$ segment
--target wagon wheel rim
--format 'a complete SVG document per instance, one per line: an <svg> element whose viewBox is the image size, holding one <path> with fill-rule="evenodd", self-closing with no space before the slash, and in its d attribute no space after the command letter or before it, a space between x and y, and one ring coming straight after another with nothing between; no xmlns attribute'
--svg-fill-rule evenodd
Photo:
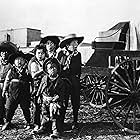
<svg viewBox="0 0 140 140"><path fill-rule="evenodd" d="M133 134L139 134L140 132L138 129L140 125L140 80L140 71L138 70L137 69L137 65L136 60L128 60L126 61L121 63L114 68L108 80L105 92L106 96L106 101L108 110L113 120L122 130L122 131L126 131ZM109 102L109 99L111 99L111 102Z"/></svg>
<svg viewBox="0 0 140 140"><path fill-rule="evenodd" d="M85 99L92 107L101 109L101 108L106 106L105 95L106 78L106 76L103 76L96 74L92 75L87 75L84 77L85 83L85 84L87 87L87 88L83 90L83 93L85 97Z"/></svg>

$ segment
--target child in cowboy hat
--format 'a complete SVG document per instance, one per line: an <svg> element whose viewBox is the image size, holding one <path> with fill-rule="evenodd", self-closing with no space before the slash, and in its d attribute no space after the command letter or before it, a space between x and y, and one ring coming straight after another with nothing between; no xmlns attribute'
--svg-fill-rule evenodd
<svg viewBox="0 0 140 140"><path fill-rule="evenodd" d="M8 60L8 56L12 53L16 53L17 49L15 45L10 42L9 42L3 41L5 42L1 42L0 47L0 125L3 125L4 123L5 109L4 105L5 101L6 98L4 98L6 97L2 98L2 90L5 78L7 73L12 66L11 65Z"/></svg>
<svg viewBox="0 0 140 140"><path fill-rule="evenodd" d="M71 82L72 84L72 88L70 92L71 97L71 101L73 110L74 122L72 128L73 130L77 130L78 128L78 112L80 105L80 84L81 66L81 53L77 51L77 48L82 41L83 41L84 37L77 37L76 34L70 34L64 38L60 44L60 48L64 48L65 47L68 53L68 54L58 58L63 66L63 71L62 73L63 77L67 77ZM69 98L67 98L66 107L67 107ZM64 61L66 62L63 62Z"/></svg>
<svg viewBox="0 0 140 140"><path fill-rule="evenodd" d="M46 127L48 127L47 124L49 124L51 121L52 130L52 134L49 136L52 138L58 138L60 134L63 130L62 131L63 123L63 119L62 117L64 116L63 113L65 105L65 98L64 98L66 90L65 83L65 82L60 76L61 71L61 67L60 64L56 58L49 58L44 62L43 67L43 69L46 74L42 79L38 92L38 96L42 96L43 103L42 104L42 117L41 126L37 133L40 134L40 133L44 133Z"/></svg>
<svg viewBox="0 0 140 140"><path fill-rule="evenodd" d="M29 129L30 127L30 109L29 111L30 105L30 82L32 82L32 79L30 74L28 73L27 68L27 59L25 54L20 51L14 54L10 55L9 60L10 64L11 62L12 67L8 72L6 76L6 78L4 84L2 96L5 96L6 93L8 93L8 98L6 102L6 123L3 125L2 130L2 131L9 128L12 118L14 115L14 113L18 106L19 103L20 105L20 106L23 111L23 113L27 122L26 129Z"/></svg>
<svg viewBox="0 0 140 140"><path fill-rule="evenodd" d="M40 42L40 44L44 44L46 48L49 59L51 57L56 57L56 52L57 54L56 50L59 48L59 44L60 40L58 36L45 36L47 37L42 38Z"/></svg>

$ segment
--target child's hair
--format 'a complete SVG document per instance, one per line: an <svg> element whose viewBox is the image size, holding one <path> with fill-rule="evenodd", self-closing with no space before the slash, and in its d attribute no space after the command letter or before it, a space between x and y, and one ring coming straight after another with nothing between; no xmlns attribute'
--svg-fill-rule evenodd
<svg viewBox="0 0 140 140"><path fill-rule="evenodd" d="M47 65L50 64L55 64L57 68L58 72L59 75L61 71L61 66L59 62L56 58L49 58L45 60L43 64L43 70L45 73L49 73L47 71Z"/></svg>
<svg viewBox="0 0 140 140"><path fill-rule="evenodd" d="M47 51L45 46L42 44L38 44L40 45L36 45L34 49L34 54L36 54L36 51L39 49L43 49L43 53L44 51L45 55Z"/></svg>

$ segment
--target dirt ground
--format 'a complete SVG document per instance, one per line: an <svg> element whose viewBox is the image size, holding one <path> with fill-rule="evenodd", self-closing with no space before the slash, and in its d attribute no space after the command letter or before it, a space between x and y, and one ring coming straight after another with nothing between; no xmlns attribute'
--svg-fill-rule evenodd
<svg viewBox="0 0 140 140"><path fill-rule="evenodd" d="M123 132L114 124L107 111L108 110L105 110L98 114L96 114L95 108L93 108L87 104L81 104L79 112L79 130L77 133L73 133L71 130L72 121L73 119L71 105L69 106L67 110L64 128L64 133L60 140L140 140L140 135L131 135L127 133ZM4 132L0 132L0 140L49 140L49 135L47 134L40 135L36 135L32 133L32 129L28 130L24 130L23 125L25 124L25 120L21 110L20 107L16 110L15 115L12 121L13 125L13 128L9 130L5 130Z"/></svg>

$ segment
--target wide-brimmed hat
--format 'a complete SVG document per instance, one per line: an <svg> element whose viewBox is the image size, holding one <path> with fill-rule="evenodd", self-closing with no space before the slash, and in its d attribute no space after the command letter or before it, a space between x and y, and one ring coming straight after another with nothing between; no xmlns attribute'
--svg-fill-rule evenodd
<svg viewBox="0 0 140 140"><path fill-rule="evenodd" d="M77 40L78 41L78 45L83 41L84 37L83 36L79 37L76 36L76 34L70 34L64 38L60 44L60 48L63 48L67 46L67 45L71 45L70 44L73 40Z"/></svg>
<svg viewBox="0 0 140 140"><path fill-rule="evenodd" d="M27 61L31 60L32 56L33 57L35 56L31 53L29 52L25 54L26 58Z"/></svg>
<svg viewBox="0 0 140 140"><path fill-rule="evenodd" d="M43 71L46 73L48 73L46 67L49 63L53 63L56 64L58 70L58 74L60 74L61 70L61 66L59 62L56 58L49 58L45 60L43 64Z"/></svg>
<svg viewBox="0 0 140 140"><path fill-rule="evenodd" d="M59 47L60 40L58 36L47 36L43 38L42 38L40 42L40 44L45 44L46 42L50 40L51 41L55 44L55 48L53 48L51 49L57 50Z"/></svg>
<svg viewBox="0 0 140 140"><path fill-rule="evenodd" d="M28 55L29 54L25 54L21 51L17 51L17 52L10 55L8 59L9 63L13 64L15 59L19 57L21 57L28 61L31 59Z"/></svg>
<svg viewBox="0 0 140 140"><path fill-rule="evenodd" d="M3 51L7 51L11 54L16 53L18 50L17 46L11 42L7 41L4 41L0 43L0 52Z"/></svg>

